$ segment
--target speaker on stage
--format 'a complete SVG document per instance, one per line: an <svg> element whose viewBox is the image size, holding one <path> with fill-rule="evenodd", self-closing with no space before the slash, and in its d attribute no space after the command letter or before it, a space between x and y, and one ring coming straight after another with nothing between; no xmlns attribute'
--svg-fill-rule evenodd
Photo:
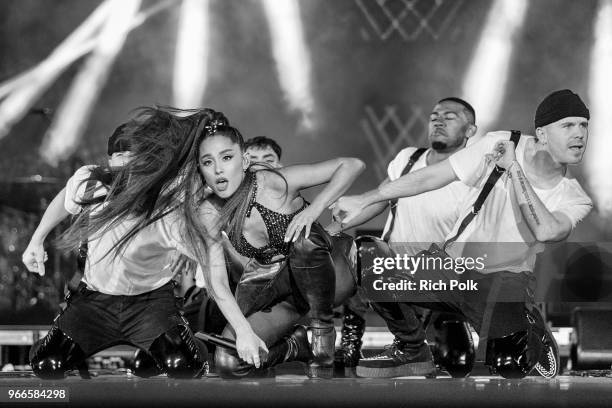
<svg viewBox="0 0 612 408"><path fill-rule="evenodd" d="M572 369L610 369L612 365L612 305L609 305L605 308L575 308L572 315L572 320L575 331L571 352Z"/></svg>

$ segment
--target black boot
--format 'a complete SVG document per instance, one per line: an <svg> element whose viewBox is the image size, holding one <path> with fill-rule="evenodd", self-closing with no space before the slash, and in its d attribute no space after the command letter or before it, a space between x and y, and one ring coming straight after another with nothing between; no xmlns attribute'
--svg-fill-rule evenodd
<svg viewBox="0 0 612 408"><path fill-rule="evenodd" d="M435 346L433 352L435 363L448 372L452 377L457 378L467 377L470 373L474 365L475 359L475 351L472 336L468 326L466 322L455 320L444 320L446 321L437 322L434 326L436 330L435 341Z"/></svg>
<svg viewBox="0 0 612 408"><path fill-rule="evenodd" d="M488 339L485 364L489 366L491 372L500 375L505 378L522 378L528 375L535 366L541 364L537 372L543 371L541 375L551 378L558 373L558 350L555 342L541 315L536 309L532 310L525 309L526 319L526 325L524 330L520 330L504 337Z"/></svg>
<svg viewBox="0 0 612 408"><path fill-rule="evenodd" d="M311 352L312 360L308 362L307 375L311 378L333 378L333 372L335 341L335 330L333 322L333 308L335 289L335 274L333 261L331 257L331 243L327 235L320 225L313 224L308 240L303 235L294 243L290 259L291 272L300 295L308 305L309 309L308 315L310 319L309 328L311 332Z"/></svg>
<svg viewBox="0 0 612 408"><path fill-rule="evenodd" d="M537 364L534 367L537 372L542 376L546 378L553 378L559 374L560 368L560 359L558 346L549 326L545 321L539 309L535 307L527 313L534 320L534 324L537 328L536 332L541 339L543 345L543 349Z"/></svg>
<svg viewBox="0 0 612 408"><path fill-rule="evenodd" d="M336 332L333 323L327 323L317 319L311 319L309 328L311 331L311 358L308 362L306 373L309 378L324 378L329 379L333 377L334 365L334 357Z"/></svg>
<svg viewBox="0 0 612 408"><path fill-rule="evenodd" d="M362 340L365 330L365 319L351 310L348 306L344 306L343 326L341 333L341 348L335 352L335 371L337 375L348 377L354 377L356 368L360 358L364 358L361 352Z"/></svg>
<svg viewBox="0 0 612 408"><path fill-rule="evenodd" d="M278 365L285 362L296 361L307 362L311 359L310 346L308 342L306 327L302 326L296 326L294 332L290 335L284 338L269 348L267 356L261 367L257 369L251 364L247 363L238 357L237 352L223 347L218 347L215 356L217 372L222 378L230 379L250 377L270 377L274 375L273 368Z"/></svg>
<svg viewBox="0 0 612 408"><path fill-rule="evenodd" d="M194 337L189 327L182 325L177 325L155 339L149 350L150 355L160 364L160 368L171 378L198 378L208 373L207 350L203 342Z"/></svg>
<svg viewBox="0 0 612 408"><path fill-rule="evenodd" d="M263 365L264 368L269 368L282 363L293 361L308 362L312 357L310 350L310 345L308 340L306 327L297 324L293 333L289 336L285 338L280 342L270 348L266 360Z"/></svg>
<svg viewBox="0 0 612 408"><path fill-rule="evenodd" d="M59 329L55 325L40 342L34 346L30 352L30 362L34 374L43 379L61 379L65 377L66 371L77 367L83 378L89 378L87 371L85 361L86 356L78 344L74 340Z"/></svg>
<svg viewBox="0 0 612 408"><path fill-rule="evenodd" d="M139 348L135 353L133 359L132 368L135 375L143 378L147 378L159 375L163 373L163 371L153 356L147 351Z"/></svg>

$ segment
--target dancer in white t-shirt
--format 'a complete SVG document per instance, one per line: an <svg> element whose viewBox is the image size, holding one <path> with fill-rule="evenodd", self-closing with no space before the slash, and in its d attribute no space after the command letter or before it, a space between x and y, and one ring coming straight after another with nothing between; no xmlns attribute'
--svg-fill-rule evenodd
<svg viewBox="0 0 612 408"><path fill-rule="evenodd" d="M467 227L447 249L451 257L476 255L483 256L483 244L488 252L486 265L480 271L471 273L478 282L480 290L441 300L439 292L424 291L415 293L419 301L431 302L434 306L463 313L478 330L483 324L488 326L487 363L504 377L520 378L528 374L544 353L555 354L555 341L543 344L533 338L546 337L541 317L534 311L533 290L534 279L533 270L535 255L543 242L565 240L577 223L587 215L592 207L592 202L577 182L568 175L568 166L581 162L586 147L588 132L589 111L577 94L565 89L548 95L538 106L535 117L536 137L522 137L515 151L509 132L488 133L483 139L439 163L408 174L395 181L363 194L339 199L334 210L335 216L348 223L372 203L415 195L438 188L457 180L481 188L491 171L504 171L478 213ZM405 375L431 363L425 350L424 333L418 320L405 318L406 332L410 333L395 349L400 351L363 364L361 372L366 375ZM495 302L497 292L512 301L494 303L492 310L486 307L487 302ZM550 366L538 369L554 376L559 368L552 360ZM453 238L464 216L459 216L460 221L447 239ZM441 273L437 278L449 280L452 276ZM464 215L472 209L466 204Z"/></svg>
<svg viewBox="0 0 612 408"><path fill-rule="evenodd" d="M144 109L121 130L117 144L128 143L130 153L122 154L120 166L107 167L87 166L79 169L52 203L24 254L23 261L31 272L44 273L44 252L42 244L53 223L70 213L78 216L63 237L63 248L79 248L83 239L88 242L87 258L83 278L78 288L67 299L67 307L56 318L49 333L31 349L30 360L34 373L43 378L63 378L67 369L82 368L84 359L98 351L120 343L132 344L144 352L136 365L136 374L144 377L164 373L172 377L199 377L206 371L206 347L194 337L177 304L172 279L176 272L172 264L177 251L195 258L202 263L209 260L204 255L222 259L222 248L203 230L206 249L184 244L184 218L179 210L182 203L180 195L175 194L178 174L177 161L184 160L188 152L176 148L181 140L196 132L191 130L206 122L207 111L203 110L186 117L179 117L160 109ZM147 151L146 160L139 157Z"/></svg>
<svg viewBox="0 0 612 408"><path fill-rule="evenodd" d="M409 197L402 197L394 203L381 202L371 205L342 229L348 229L366 222L383 212L390 204L395 207L388 216L382 236L389 244L395 253L412 256L425 249L433 242L442 242L451 231L459 217L462 203L473 188L457 180L437 190ZM456 97L447 97L438 101L430 113L428 129L429 148L406 147L389 163L386 177L381 186L398 179L408 171L413 172L446 159L459 150L463 149L476 132L476 114L472 106L464 100ZM458 315L446 313L430 315L427 309L418 309L426 321L431 317L437 340L441 345L436 350L447 350L438 354L437 362L453 375L462 376L469 372L473 364L474 352L469 329ZM361 338L365 328L365 322L358 312L364 308L359 302L368 304L359 293L345 305L342 347L343 361L335 361L355 371L360 355ZM403 306L396 303L372 303L373 308L381 315L401 316ZM402 324L395 318L389 328L394 335L401 337ZM446 336L450 325L455 339ZM412 161L411 168L406 166Z"/></svg>

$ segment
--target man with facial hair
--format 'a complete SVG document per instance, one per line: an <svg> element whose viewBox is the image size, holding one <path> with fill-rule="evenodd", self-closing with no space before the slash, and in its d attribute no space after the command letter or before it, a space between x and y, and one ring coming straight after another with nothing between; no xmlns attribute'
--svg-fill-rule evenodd
<svg viewBox="0 0 612 408"><path fill-rule="evenodd" d="M381 213L390 205L392 209L387 219L382 238L388 242L395 253L412 256L425 249L433 242L442 242L454 226L460 214L460 205L472 189L468 186L457 181L437 190L411 197L403 197L398 200L378 202L366 208L361 214L341 228L338 223L332 224L327 230L345 230L364 223ZM429 116L428 133L429 148L405 147L390 163L387 170L387 177L379 186L383 186L397 179L407 172L415 171L440 162L465 147L469 139L475 135L477 128L474 108L465 100L455 97L446 97L436 103ZM361 339L365 329L365 320L366 302L359 293L344 306L344 319L341 354L335 363L354 370L360 357ZM473 363L473 346L469 349L459 350L445 334L447 326L454 325L454 333L461 333L461 338L471 343L471 333L461 318L447 313L434 316L433 321L438 341L446 343L444 348L453 347L457 359L444 358L439 361L443 367L453 375L464 376ZM373 303L374 309L381 314L402 315L401 305L388 304L384 307ZM428 310L419 308L420 318L427 321L431 317ZM394 335L399 334L399 328L389 323L389 328Z"/></svg>

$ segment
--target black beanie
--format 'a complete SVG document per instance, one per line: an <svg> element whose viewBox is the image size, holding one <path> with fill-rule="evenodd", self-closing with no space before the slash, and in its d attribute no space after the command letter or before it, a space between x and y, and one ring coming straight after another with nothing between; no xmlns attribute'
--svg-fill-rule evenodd
<svg viewBox="0 0 612 408"><path fill-rule="evenodd" d="M130 142L124 134L127 124L124 123L116 128L112 135L108 138L107 151L108 156L112 156L112 154L119 152L130 151Z"/></svg>
<svg viewBox="0 0 612 408"><path fill-rule="evenodd" d="M557 121L566 117L583 117L590 120L589 110L578 95L567 89L553 92L549 95L541 102L537 108L535 116L535 128L541 127Z"/></svg>

